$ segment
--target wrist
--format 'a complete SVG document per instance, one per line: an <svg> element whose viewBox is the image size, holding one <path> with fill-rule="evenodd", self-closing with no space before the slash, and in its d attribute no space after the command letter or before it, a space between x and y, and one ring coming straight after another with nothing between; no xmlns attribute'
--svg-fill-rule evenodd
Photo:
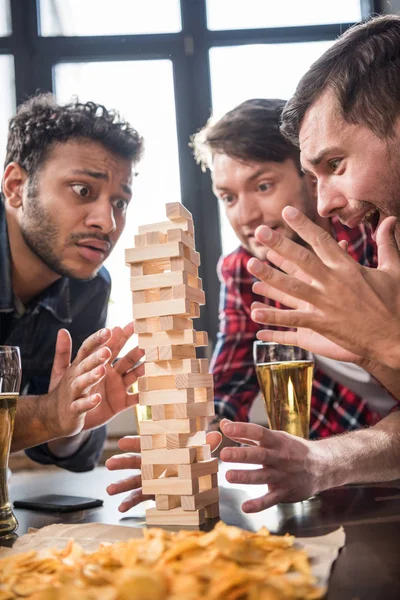
<svg viewBox="0 0 400 600"><path fill-rule="evenodd" d="M69 437L54 439L48 442L48 447L51 453L58 458L66 458L71 456L75 454L83 445L87 441L90 436L90 431L84 431Z"/></svg>

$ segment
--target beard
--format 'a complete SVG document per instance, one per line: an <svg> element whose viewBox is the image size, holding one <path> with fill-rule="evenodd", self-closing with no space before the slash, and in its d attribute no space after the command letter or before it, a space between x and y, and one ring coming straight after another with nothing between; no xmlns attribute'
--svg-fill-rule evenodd
<svg viewBox="0 0 400 600"><path fill-rule="evenodd" d="M33 181L28 187L24 215L21 224L21 234L28 248L53 272L63 277L67 277L84 280L90 280L96 276L98 269L88 276L83 277L76 273L76 271L65 266L61 256L59 256L56 249L60 239L60 228L46 209L41 205L37 191L36 185ZM69 240L66 245L72 245L72 240Z"/></svg>

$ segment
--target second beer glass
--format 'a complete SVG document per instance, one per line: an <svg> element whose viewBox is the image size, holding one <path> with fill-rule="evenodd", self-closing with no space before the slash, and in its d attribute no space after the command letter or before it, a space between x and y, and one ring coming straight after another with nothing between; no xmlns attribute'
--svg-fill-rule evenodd
<svg viewBox="0 0 400 600"><path fill-rule="evenodd" d="M253 349L257 376L264 400L270 428L282 431L308 439L314 362L312 354L307 351L296 346L283 345L271 342L255 341Z"/></svg>

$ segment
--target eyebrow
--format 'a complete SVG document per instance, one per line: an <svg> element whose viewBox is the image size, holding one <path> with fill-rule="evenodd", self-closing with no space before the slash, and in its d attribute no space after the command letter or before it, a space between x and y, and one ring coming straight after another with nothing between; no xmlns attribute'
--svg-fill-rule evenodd
<svg viewBox="0 0 400 600"><path fill-rule="evenodd" d="M247 181L252 181L258 178L259 176L264 175L271 173L273 173L273 170L268 168L262 167L250 176L248 177ZM225 184L218 185L218 181L217 183L213 185L213 189L218 190L229 190L229 187L224 185Z"/></svg>
<svg viewBox="0 0 400 600"><path fill-rule="evenodd" d="M97 171L93 171L89 169L74 169L72 172L77 175L85 175L94 178L94 179L108 181L109 179L108 175L106 173ZM131 195L132 195L132 191L130 187L129 186L125 184L121 184L121 187L126 194Z"/></svg>
<svg viewBox="0 0 400 600"><path fill-rule="evenodd" d="M307 162L314 166L316 166L320 164L322 160L326 157L326 155L336 152L341 152L339 148L337 147L329 147L322 149L315 157L308 159L307 158Z"/></svg>

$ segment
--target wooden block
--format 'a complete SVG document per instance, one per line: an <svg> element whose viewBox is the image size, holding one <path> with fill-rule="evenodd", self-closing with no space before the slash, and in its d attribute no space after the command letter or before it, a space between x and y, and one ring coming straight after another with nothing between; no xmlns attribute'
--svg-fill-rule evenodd
<svg viewBox="0 0 400 600"><path fill-rule="evenodd" d="M207 417L196 417L196 430L200 431L203 430L207 431L208 430L209 418ZM201 406L201 404L196 404L196 406Z"/></svg>
<svg viewBox="0 0 400 600"><path fill-rule="evenodd" d="M193 287L199 290L203 290L202 279L198 277L195 277L191 275L188 273L186 273L188 280L188 285L191 287Z"/></svg>
<svg viewBox="0 0 400 600"><path fill-rule="evenodd" d="M145 303L146 301L146 295L144 291L138 291L132 293L132 299L133 303L138 304Z"/></svg>
<svg viewBox="0 0 400 600"><path fill-rule="evenodd" d="M167 390L176 389L175 380L174 375L168 375L164 376L149 377L143 376L138 379L138 388L139 392L145 392L159 390Z"/></svg>
<svg viewBox="0 0 400 600"><path fill-rule="evenodd" d="M174 300L140 304L134 304L132 310L134 319L144 319L166 315L185 315L190 316L193 311L193 303L184 298Z"/></svg>
<svg viewBox="0 0 400 600"><path fill-rule="evenodd" d="M146 363L158 361L159 359L159 351L157 346L153 347L148 347L145 352L145 357Z"/></svg>
<svg viewBox="0 0 400 600"><path fill-rule="evenodd" d="M130 248L125 250L125 262L128 264L143 263L151 261L156 261L162 259L169 259L172 257L185 257L196 265L196 259L197 252L179 242L170 242L172 243L157 244L152 246L148 246L135 248Z"/></svg>
<svg viewBox="0 0 400 600"><path fill-rule="evenodd" d="M147 525L160 526L160 525L175 526L197 527L205 523L205 511L204 509L196 511L185 511L181 508L175 508L163 511L156 508L150 508L146 510L146 521Z"/></svg>
<svg viewBox="0 0 400 600"><path fill-rule="evenodd" d="M195 244L193 236L188 234L181 229L172 229L167 232L167 241L170 242L177 241L182 243L186 246L191 247L189 248L195 249Z"/></svg>
<svg viewBox="0 0 400 600"><path fill-rule="evenodd" d="M187 246L181 245L183 249L183 257L185 258L198 267L201 263L200 259L200 255L198 252L191 248ZM170 255L173 256L182 256L179 254L173 254L175 255ZM135 262L139 262L141 261L137 261Z"/></svg>
<svg viewBox="0 0 400 600"><path fill-rule="evenodd" d="M198 480L194 479L184 480L177 477L168 477L151 480L142 480L142 488L143 494L161 494L174 495L189 496L199 494L198 487ZM215 499L211 500L215 502Z"/></svg>
<svg viewBox="0 0 400 600"><path fill-rule="evenodd" d="M190 464L178 464L178 477L184 479L196 478L217 473L218 471L218 458L212 458L212 459L205 461L198 462ZM163 452L161 451L155 451L158 452Z"/></svg>
<svg viewBox="0 0 400 600"><path fill-rule="evenodd" d="M153 421L157 421L164 420L172 417L166 409L166 405L155 405L151 407L151 413L152 419ZM172 406L174 405L170 405L168 406Z"/></svg>
<svg viewBox="0 0 400 600"><path fill-rule="evenodd" d="M151 346L191 345L197 347L208 345L208 337L206 332L197 332L192 329L184 329L186 330L167 331L157 332L153 334L139 334L138 339L138 347L144 349Z"/></svg>
<svg viewBox="0 0 400 600"><path fill-rule="evenodd" d="M186 298L201 305L205 305L205 295L204 291L199 289L188 286L188 285L184 284L172 287L172 299L182 298Z"/></svg>
<svg viewBox="0 0 400 600"><path fill-rule="evenodd" d="M188 465L195 461L197 452L195 447L190 448L168 449L142 451L141 455L142 465L152 464L167 465L177 464ZM200 476L204 474L200 472Z"/></svg>
<svg viewBox="0 0 400 600"><path fill-rule="evenodd" d="M146 240L145 235L135 235L134 237L134 241L135 247L144 247L146 244Z"/></svg>
<svg viewBox="0 0 400 600"><path fill-rule="evenodd" d="M172 203L166 203L166 214L167 218L171 220L182 219L192 219L192 214L179 202Z"/></svg>
<svg viewBox="0 0 400 600"><path fill-rule="evenodd" d="M168 449L190 447L196 447L206 444L206 435L205 431L200 431L190 434L182 434L170 433L166 434L166 438L165 442Z"/></svg>
<svg viewBox="0 0 400 600"><path fill-rule="evenodd" d="M198 278L198 266L196 265L186 258L171 257L170 262L170 267L172 272L178 271L182 271L187 273L194 277Z"/></svg>
<svg viewBox="0 0 400 600"><path fill-rule="evenodd" d="M140 435L144 435L164 433L192 433L198 431L196 419L164 419L166 420L152 421L143 421L139 422L139 429Z"/></svg>
<svg viewBox="0 0 400 600"><path fill-rule="evenodd" d="M202 373L204 368L204 362L207 359L182 359L178 360L164 360L157 362L145 362L145 376L150 376L165 375L175 373ZM146 356L148 351L146 350Z"/></svg>
<svg viewBox="0 0 400 600"><path fill-rule="evenodd" d="M139 304L143 304L149 302L156 302L166 298L161 297L161 289L153 289L149 290L136 291L132 292L132 300L134 305Z"/></svg>
<svg viewBox="0 0 400 600"><path fill-rule="evenodd" d="M180 495L174 496L162 494L156 494L155 498L156 504L156 510L165 510L167 511L180 506Z"/></svg>
<svg viewBox="0 0 400 600"><path fill-rule="evenodd" d="M143 275L149 275L162 274L170 263L170 259L160 259L156 261L144 262L143 265Z"/></svg>
<svg viewBox="0 0 400 600"><path fill-rule="evenodd" d="M205 507L205 513L206 519L211 519L218 518L219 516L219 502L217 502L212 504Z"/></svg>
<svg viewBox="0 0 400 600"><path fill-rule="evenodd" d="M211 459L211 448L209 444L205 444L196 448L196 462L206 461Z"/></svg>
<svg viewBox="0 0 400 600"><path fill-rule="evenodd" d="M189 388L178 390L174 389L170 390L158 390L147 392L139 392L139 404L149 406L173 404L185 403L184 404L195 402L195 390Z"/></svg>
<svg viewBox="0 0 400 600"><path fill-rule="evenodd" d="M166 448L166 434L158 434L156 435L140 435L140 445L141 451L146 450L151 450L155 449Z"/></svg>
<svg viewBox="0 0 400 600"><path fill-rule="evenodd" d="M175 384L177 389L188 388L207 388L213 386L213 378L212 374L178 374L174 376Z"/></svg>
<svg viewBox="0 0 400 600"><path fill-rule="evenodd" d="M144 267L143 263L139 263L130 266L130 274L131 278L139 277L144 275Z"/></svg>
<svg viewBox="0 0 400 600"><path fill-rule="evenodd" d="M200 315L200 309L199 305L193 302L190 302L190 312L188 313L191 318L198 318Z"/></svg>
<svg viewBox="0 0 400 600"><path fill-rule="evenodd" d="M194 394L195 402L209 402L214 400L214 391L212 387L208 388L195 388L194 390Z"/></svg>
<svg viewBox="0 0 400 600"><path fill-rule="evenodd" d="M207 491L211 489L217 489L218 487L218 476L216 472L212 474L200 476L198 479L199 483L199 490L200 492Z"/></svg>
<svg viewBox="0 0 400 600"><path fill-rule="evenodd" d="M193 495L181 495L181 505L184 510L188 510L190 511L199 509L204 508L209 505L215 503L219 501L219 491L218 487L213 489L197 493Z"/></svg>
<svg viewBox="0 0 400 600"><path fill-rule="evenodd" d="M157 274L131 277L130 286L131 291L138 291L159 288L178 286L182 284L189 284L189 275L183 271L176 271L174 272L168 272ZM197 278L190 276L190 284L192 287L196 287L196 281L202 281Z"/></svg>
<svg viewBox="0 0 400 600"><path fill-rule="evenodd" d="M209 417L215 415L214 402L197 402L199 403L185 404L179 404L174 407L174 418L182 418L205 417Z"/></svg>
<svg viewBox="0 0 400 600"><path fill-rule="evenodd" d="M145 240L145 246L157 244L162 244L167 242L167 236L166 234L159 231L150 231L152 232L147 232L144 234ZM170 240L173 241L180 241L178 240Z"/></svg>
<svg viewBox="0 0 400 600"><path fill-rule="evenodd" d="M159 231L166 234L168 230L173 229L180 228L192 235L194 234L194 230L193 221L190 219L181 218L179 219L175 219L171 222L170 220L151 224L142 225L138 227L138 233L143 234L154 231Z"/></svg>
<svg viewBox="0 0 400 600"><path fill-rule="evenodd" d="M158 349L159 360L162 361L167 360L187 359L186 358L192 359L196 359L196 350L194 346L182 345L177 345L171 346L159 346Z"/></svg>
<svg viewBox="0 0 400 600"><path fill-rule="evenodd" d="M169 315L160 317L159 321L160 331L177 331L189 329L193 329L193 322L191 319L177 315Z"/></svg>
<svg viewBox="0 0 400 600"><path fill-rule="evenodd" d="M147 480L152 480L167 475L167 471L165 465L161 465L145 464L142 463L141 470L141 474L142 480L146 479ZM175 470L176 472L170 473L169 477L177 475L177 467Z"/></svg>
<svg viewBox="0 0 400 600"><path fill-rule="evenodd" d="M134 324L134 329L136 334L145 334L143 333L149 334L160 331L160 319L156 317L148 319L148 318L141 319L137 319Z"/></svg>

